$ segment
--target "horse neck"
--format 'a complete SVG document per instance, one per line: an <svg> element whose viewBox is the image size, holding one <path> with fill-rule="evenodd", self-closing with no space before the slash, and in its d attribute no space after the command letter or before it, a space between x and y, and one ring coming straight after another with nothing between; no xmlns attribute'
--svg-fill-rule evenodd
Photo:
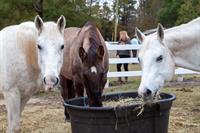
<svg viewBox="0 0 200 133"><path fill-rule="evenodd" d="M193 70L200 71L200 62L199 57L200 59L200 54L198 54L200 49L200 27L200 23L188 23L165 31L165 37L164 42L167 47L168 47L172 54L173 60L174 58L175 65L181 67Z"/></svg>
<svg viewBox="0 0 200 133"><path fill-rule="evenodd" d="M24 55L26 62L27 68L28 66L28 71L30 71L30 73L34 74L36 78L38 77L40 70L38 63L38 59L36 46L37 38L38 38L37 31L34 26L34 23L23 23L18 26L20 27L19 30L17 32L17 44L19 49L21 49ZM30 32L27 32L28 31Z"/></svg>

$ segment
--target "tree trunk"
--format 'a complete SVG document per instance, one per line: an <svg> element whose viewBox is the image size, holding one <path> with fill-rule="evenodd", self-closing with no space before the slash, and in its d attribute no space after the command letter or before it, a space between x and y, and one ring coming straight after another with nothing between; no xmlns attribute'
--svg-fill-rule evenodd
<svg viewBox="0 0 200 133"><path fill-rule="evenodd" d="M33 4L34 9L42 19L43 17L43 0L36 0Z"/></svg>
<svg viewBox="0 0 200 133"><path fill-rule="evenodd" d="M116 6L115 9L116 7L115 18L115 23L114 36L114 41L117 41L117 34L118 30L117 32L118 22L118 11L119 5L119 1L117 0Z"/></svg>

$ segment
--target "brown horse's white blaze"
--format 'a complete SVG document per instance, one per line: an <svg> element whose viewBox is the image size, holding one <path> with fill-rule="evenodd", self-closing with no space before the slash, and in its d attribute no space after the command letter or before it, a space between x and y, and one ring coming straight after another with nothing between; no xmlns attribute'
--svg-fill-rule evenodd
<svg viewBox="0 0 200 133"><path fill-rule="evenodd" d="M97 68L94 66L91 67L91 72L95 74L97 74Z"/></svg>
<svg viewBox="0 0 200 133"><path fill-rule="evenodd" d="M136 28L136 34L137 38L141 41L142 48L139 52L138 58L142 69L142 75L141 82L139 87L138 92L146 101L152 102L156 94L163 86L165 81L171 80L174 74L175 66L177 66L193 70L200 71L200 59L199 61L200 56L199 52L200 48L200 18L198 18L188 23L172 28L168 29L164 31L162 25L158 24L157 33L147 36L144 35L140 30Z"/></svg>
<svg viewBox="0 0 200 133"><path fill-rule="evenodd" d="M20 117L25 105L32 95L41 87L43 82L46 90L57 86L59 82L59 75L63 60L64 37L65 19L63 15L58 19L57 23L49 22L43 23L43 20L37 15L34 22L25 22L18 25L10 26L5 28L0 31L0 49L2 53L0 53L0 87L3 91L7 111L8 121L8 125L7 132L9 133L20 132Z"/></svg>

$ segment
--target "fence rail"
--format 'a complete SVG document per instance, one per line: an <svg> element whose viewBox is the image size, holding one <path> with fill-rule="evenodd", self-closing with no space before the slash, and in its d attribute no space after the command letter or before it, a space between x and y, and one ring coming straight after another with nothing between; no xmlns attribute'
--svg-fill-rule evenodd
<svg viewBox="0 0 200 133"><path fill-rule="evenodd" d="M118 45L115 43L112 44L107 42L107 45L106 43L108 50L138 50L142 47L139 45L129 45L131 44L125 45Z"/></svg>
<svg viewBox="0 0 200 133"><path fill-rule="evenodd" d="M139 50L141 47L141 45L117 45L117 42L106 42L106 43L108 50L108 51L125 50ZM123 72L125 71L119 72L111 72L109 71L107 75L109 77L107 78L120 77L138 77L142 75L142 71L133 71ZM123 63L139 63L137 58L109 58L109 63L110 65L114 64ZM175 74L179 75L190 74L199 74L199 72L194 71L182 68L178 68L175 70Z"/></svg>

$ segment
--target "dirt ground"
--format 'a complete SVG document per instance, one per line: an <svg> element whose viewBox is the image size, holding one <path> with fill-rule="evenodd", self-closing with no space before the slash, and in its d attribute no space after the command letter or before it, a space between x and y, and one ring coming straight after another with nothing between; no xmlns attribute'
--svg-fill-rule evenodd
<svg viewBox="0 0 200 133"><path fill-rule="evenodd" d="M57 91L52 93L39 93L33 96L26 107L22 115L22 129L21 127L23 133L71 133L70 124L69 122L65 122L64 118L62 102L62 99ZM172 82L167 84L167 86L162 91L167 92L174 93L177 97L173 104L170 115L169 129L169 133L200 133L200 82L194 77L192 81L187 79L184 83ZM6 132L7 123L6 116L6 112L2 97L0 95L0 133ZM108 91L108 89L104 92L121 91L130 91L133 84L126 84L128 85L123 85L115 87L111 87Z"/></svg>
<svg viewBox="0 0 200 133"><path fill-rule="evenodd" d="M22 123L21 132L24 133L71 133L71 126L69 122L65 122L64 117L62 102L61 103L62 100L59 93L57 92L53 92L48 94L42 93L38 94L32 97L31 99L26 106L24 111L22 115ZM6 115L6 110L2 100L1 98L0 107L0 133L5 133L6 131L7 124Z"/></svg>

